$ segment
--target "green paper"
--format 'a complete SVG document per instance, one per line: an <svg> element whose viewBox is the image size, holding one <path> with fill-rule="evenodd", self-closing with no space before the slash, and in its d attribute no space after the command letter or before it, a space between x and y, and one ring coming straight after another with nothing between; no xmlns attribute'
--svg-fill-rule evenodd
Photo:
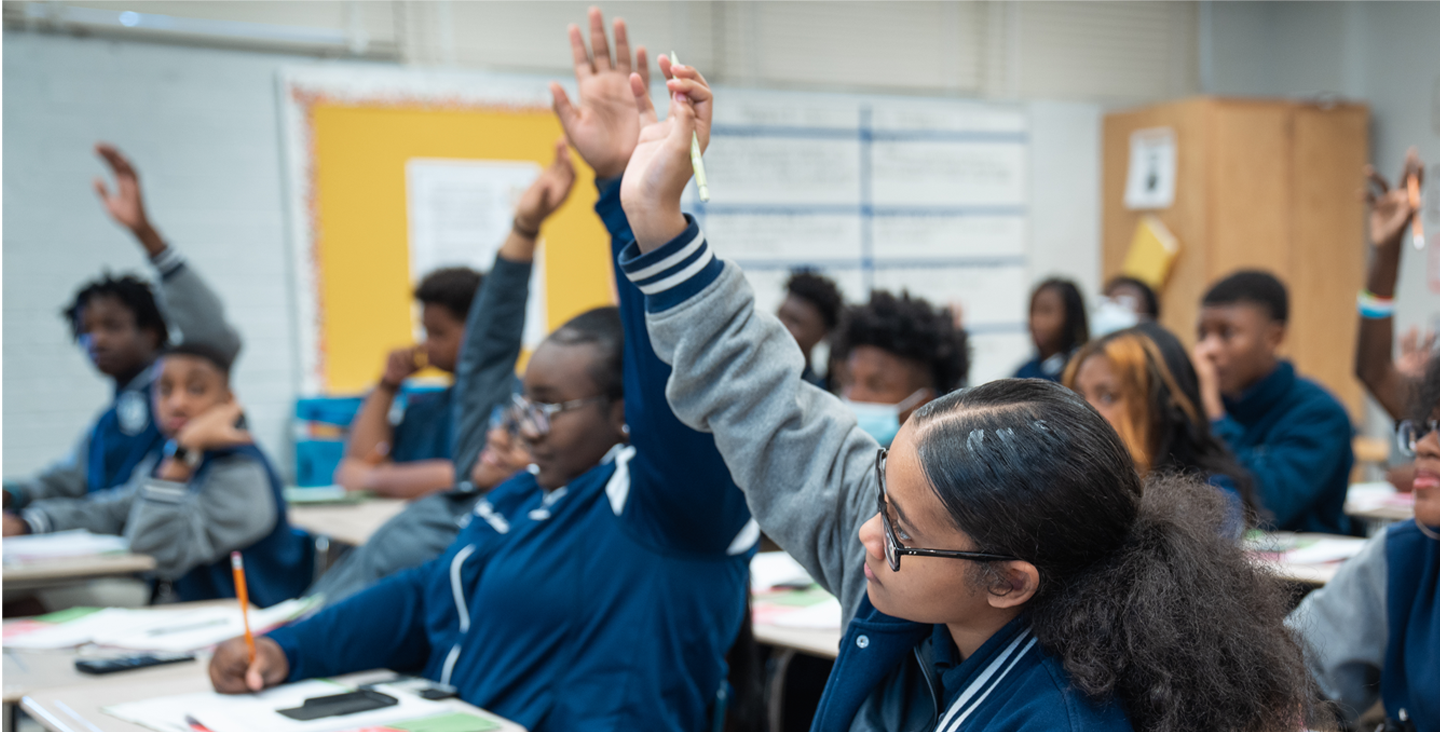
<svg viewBox="0 0 1440 732"><path fill-rule="evenodd" d="M92 614L101 610L103 608L93 607L75 607L35 617L34 620L41 622L56 624L68 622Z"/></svg>
<svg viewBox="0 0 1440 732"><path fill-rule="evenodd" d="M484 732L499 728L498 723L464 712L455 712L404 722L387 724L386 727L407 732Z"/></svg>
<svg viewBox="0 0 1440 732"><path fill-rule="evenodd" d="M831 598L830 594L817 586L812 586L811 588L802 590L794 590L778 593L760 598L759 602L772 605L804 607L817 604Z"/></svg>

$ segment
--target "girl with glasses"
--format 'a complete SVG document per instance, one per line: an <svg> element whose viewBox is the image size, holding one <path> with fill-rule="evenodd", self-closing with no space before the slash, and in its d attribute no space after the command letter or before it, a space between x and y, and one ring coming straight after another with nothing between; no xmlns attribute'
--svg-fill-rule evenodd
<svg viewBox="0 0 1440 732"><path fill-rule="evenodd" d="M1378 391L1374 395L1397 417L1407 417L1397 428L1397 452L1416 461L1413 487L1415 519L1394 524L1370 539L1359 555L1345 562L1330 583L1307 596L1289 620L1307 641L1307 661L1324 695L1336 702L1341 713L1352 722L1380 700L1387 716L1383 729L1393 731L1440 730L1440 572L1440 433L1440 361L1431 358L1420 382L1407 387L1397 381L1388 399ZM1405 201L1402 175L1398 196L1385 191L1383 182L1370 171L1382 195L1373 200L1372 232L1388 218L1394 241L1383 241L1372 233L1379 249L1402 247L1398 239L1414 212ZM1413 151L1407 157L1406 172L1418 175L1424 171ZM1408 409L1401 411L1396 400L1404 393L1411 394ZM1362 349L1368 327L1362 323ZM1387 335L1383 342L1388 356L1390 343ZM1377 261L1387 254L1377 251Z"/></svg>
<svg viewBox="0 0 1440 732"><path fill-rule="evenodd" d="M641 79L631 76L636 103L647 123L623 178L621 198L637 241L621 253L621 269L645 291L652 344L673 370L666 394L681 420L711 433L764 531L799 561L843 606L844 636L813 730L1292 730L1319 722L1299 647L1283 626L1285 599L1277 582L1252 566L1238 546L1220 535L1225 501L1206 485L1170 477L1143 487L1129 452L1111 427L1075 393L1042 380L1003 380L942 396L914 411L885 453L834 397L801 381L802 360L779 321L757 309L741 271L717 258L679 200L691 174L690 141L707 144L714 98L698 72L660 58L672 100L665 122L658 122Z"/></svg>

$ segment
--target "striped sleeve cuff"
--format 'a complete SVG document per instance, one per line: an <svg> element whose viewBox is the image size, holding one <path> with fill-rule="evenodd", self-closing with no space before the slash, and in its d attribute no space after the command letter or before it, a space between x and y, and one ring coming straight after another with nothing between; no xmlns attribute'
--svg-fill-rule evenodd
<svg viewBox="0 0 1440 732"><path fill-rule="evenodd" d="M723 263L715 257L693 217L686 214L688 225L684 232L667 244L648 253L642 253L635 242L630 242L620 253L619 264L625 274L646 297L647 312L661 312L676 306L697 294L717 278L723 270Z"/></svg>
<svg viewBox="0 0 1440 732"><path fill-rule="evenodd" d="M43 534L52 532L52 526L49 517L41 511L35 508L30 508L22 511L21 516L28 526L31 534Z"/></svg>
<svg viewBox="0 0 1440 732"><path fill-rule="evenodd" d="M142 488L143 500L169 504L178 504L183 500L187 493L186 485L182 483L153 479Z"/></svg>
<svg viewBox="0 0 1440 732"><path fill-rule="evenodd" d="M186 262L182 255L172 247L166 246L161 252L151 257L151 263L159 273L162 279L167 279L184 267Z"/></svg>

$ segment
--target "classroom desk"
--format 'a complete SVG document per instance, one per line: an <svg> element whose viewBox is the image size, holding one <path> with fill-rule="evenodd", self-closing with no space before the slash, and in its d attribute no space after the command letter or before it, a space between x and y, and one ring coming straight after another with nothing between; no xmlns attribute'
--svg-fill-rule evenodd
<svg viewBox="0 0 1440 732"><path fill-rule="evenodd" d="M154 569L155 561L151 556L125 553L119 554L78 557L3 565L4 590L29 590L77 583L96 578L133 575Z"/></svg>
<svg viewBox="0 0 1440 732"><path fill-rule="evenodd" d="M23 697L21 707L47 729L56 732L144 732L145 728L122 721L104 713L101 708L123 702L162 696L209 691L212 687L207 674L208 656L200 655L195 663L186 663L144 670L154 672L147 676L139 676L144 671L124 672L104 677L95 677L82 683L36 691ZM499 732L524 732L524 727L484 711L457 699L443 701L449 708L482 716L500 725ZM392 672L378 670L337 677L342 683L361 684L392 677Z"/></svg>
<svg viewBox="0 0 1440 732"><path fill-rule="evenodd" d="M354 546L362 546L378 528L406 508L407 501L400 499L376 498L353 503L293 505L288 508L288 519L290 524L315 535L326 536L333 540Z"/></svg>

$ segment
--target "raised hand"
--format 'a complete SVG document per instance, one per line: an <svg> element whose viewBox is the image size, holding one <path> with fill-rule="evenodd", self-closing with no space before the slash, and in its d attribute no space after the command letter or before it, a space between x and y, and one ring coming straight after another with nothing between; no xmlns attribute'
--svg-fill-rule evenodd
<svg viewBox="0 0 1440 732"><path fill-rule="evenodd" d="M1365 169L1368 185L1363 194L1364 200L1370 205L1369 228L1370 243L1377 247L1384 247L1398 245L1417 210L1410 201L1407 189L1407 180L1413 174L1423 184L1424 168L1416 150L1413 146L1407 153L1403 169L1392 190L1386 180L1376 172L1373 166L1367 165Z"/></svg>
<svg viewBox="0 0 1440 732"><path fill-rule="evenodd" d="M1403 376L1416 380L1422 379L1433 353L1436 341L1436 333L1428 330L1422 338L1418 327L1412 326L1401 339L1401 355L1395 362L1395 369Z"/></svg>
<svg viewBox="0 0 1440 732"><path fill-rule="evenodd" d="M589 14L592 56L587 52L581 31L574 23L568 29L579 95L579 104L574 106L559 83L550 83L555 111L571 143L600 179L613 178L622 174L635 147L640 127L630 90L629 76L639 73L643 82L648 83L648 60L643 46L636 49L633 65L625 22L618 18L614 20L615 59L611 58L601 11L591 7Z"/></svg>
<svg viewBox="0 0 1440 732"><path fill-rule="evenodd" d="M566 140L563 136L555 143L555 159L540 175L522 195L516 207L515 224L526 232L538 232L541 225L568 197L576 178Z"/></svg>
<svg viewBox="0 0 1440 732"><path fill-rule="evenodd" d="M165 245L147 217L137 173L128 159L112 145L103 142L96 145L95 150L110 168L115 178L116 191L112 196L103 178L94 178L93 185L107 212L114 221L132 232L151 256L163 250Z"/></svg>
<svg viewBox="0 0 1440 732"><path fill-rule="evenodd" d="M640 248L645 252L657 248L684 231L686 224L680 209L680 199L693 171L690 157L692 136L698 136L702 152L708 145L713 108L713 95L702 75L692 67L671 64L669 58L662 54L659 60L660 69L667 79L667 88L671 95L668 115L664 121L659 121L644 80L637 74L631 75L631 89L634 102L644 123L637 146L631 156L621 188L621 200Z"/></svg>

